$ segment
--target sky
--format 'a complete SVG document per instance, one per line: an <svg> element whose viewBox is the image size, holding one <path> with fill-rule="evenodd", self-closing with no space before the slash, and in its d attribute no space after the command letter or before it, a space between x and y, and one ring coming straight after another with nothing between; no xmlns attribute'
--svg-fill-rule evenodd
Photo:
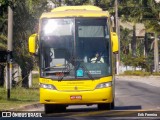
<svg viewBox="0 0 160 120"><path fill-rule="evenodd" d="M156 2L160 2L160 0L155 0Z"/></svg>

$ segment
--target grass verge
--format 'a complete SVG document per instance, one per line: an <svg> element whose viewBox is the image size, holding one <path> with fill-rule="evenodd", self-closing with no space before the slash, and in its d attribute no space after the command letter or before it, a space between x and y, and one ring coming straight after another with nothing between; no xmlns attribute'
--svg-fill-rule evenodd
<svg viewBox="0 0 160 120"><path fill-rule="evenodd" d="M129 70L127 71L126 71L122 74L120 75L127 75L140 76L151 76L149 75L156 76L160 76L160 73L154 73L156 72L150 73L152 72L147 72L139 70L131 71L133 70Z"/></svg>
<svg viewBox="0 0 160 120"><path fill-rule="evenodd" d="M20 87L21 86L16 86L16 87L11 89L10 98L10 100L7 100L7 92L6 88L2 87L0 87L0 111L12 109L16 109L15 110L19 107L39 102L39 96L38 77L37 75L33 75L33 82L32 87L28 89Z"/></svg>

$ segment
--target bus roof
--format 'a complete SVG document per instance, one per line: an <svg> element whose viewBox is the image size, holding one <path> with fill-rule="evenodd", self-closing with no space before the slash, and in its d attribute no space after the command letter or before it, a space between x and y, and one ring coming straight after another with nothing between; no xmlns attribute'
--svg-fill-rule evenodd
<svg viewBox="0 0 160 120"><path fill-rule="evenodd" d="M80 6L63 6L55 8L52 10L50 11L53 12L58 11L62 11L75 10L91 10L102 11L102 9L96 6L88 5L84 5Z"/></svg>
<svg viewBox="0 0 160 120"><path fill-rule="evenodd" d="M68 6L58 7L54 9L50 12L47 13L43 13L41 17L40 18L40 19L45 18L51 18L66 17L109 17L109 12L107 11L102 11L102 9L98 7L89 5L86 5L82 6Z"/></svg>

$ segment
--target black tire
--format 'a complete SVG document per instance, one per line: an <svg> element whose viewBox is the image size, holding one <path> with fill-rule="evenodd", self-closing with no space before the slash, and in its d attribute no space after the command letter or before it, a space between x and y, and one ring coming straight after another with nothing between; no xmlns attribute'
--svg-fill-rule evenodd
<svg viewBox="0 0 160 120"><path fill-rule="evenodd" d="M44 106L45 114L52 113L55 111L55 106L51 104L45 104Z"/></svg>
<svg viewBox="0 0 160 120"><path fill-rule="evenodd" d="M64 105L56 105L50 104L46 104L44 105L45 113L45 114L52 113L65 111L66 110L66 106Z"/></svg>
<svg viewBox="0 0 160 120"><path fill-rule="evenodd" d="M66 106L64 105L58 105L56 106L57 112L64 112L66 110Z"/></svg>
<svg viewBox="0 0 160 120"><path fill-rule="evenodd" d="M98 104L98 109L101 110L111 110L111 104L110 103L106 103L104 104Z"/></svg>
<svg viewBox="0 0 160 120"><path fill-rule="evenodd" d="M111 109L114 109L115 105L114 99L113 102L111 104Z"/></svg>

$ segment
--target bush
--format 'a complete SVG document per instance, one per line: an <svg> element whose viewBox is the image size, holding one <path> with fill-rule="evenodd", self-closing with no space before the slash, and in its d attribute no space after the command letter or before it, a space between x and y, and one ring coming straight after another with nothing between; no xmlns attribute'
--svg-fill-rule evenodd
<svg viewBox="0 0 160 120"><path fill-rule="evenodd" d="M152 75L156 76L160 76L160 73L154 72L156 73L152 73Z"/></svg>
<svg viewBox="0 0 160 120"><path fill-rule="evenodd" d="M124 56L122 60L121 60L125 66L133 66L134 68L139 67L143 70L148 71L150 71L150 65L145 57L143 56L132 57L132 56L133 55L129 54L125 56ZM141 70L140 72L142 72Z"/></svg>
<svg viewBox="0 0 160 120"><path fill-rule="evenodd" d="M129 75L142 76L148 76L152 74L150 72L146 72L139 70L135 71L127 70L129 71L125 71L124 74L125 75Z"/></svg>

